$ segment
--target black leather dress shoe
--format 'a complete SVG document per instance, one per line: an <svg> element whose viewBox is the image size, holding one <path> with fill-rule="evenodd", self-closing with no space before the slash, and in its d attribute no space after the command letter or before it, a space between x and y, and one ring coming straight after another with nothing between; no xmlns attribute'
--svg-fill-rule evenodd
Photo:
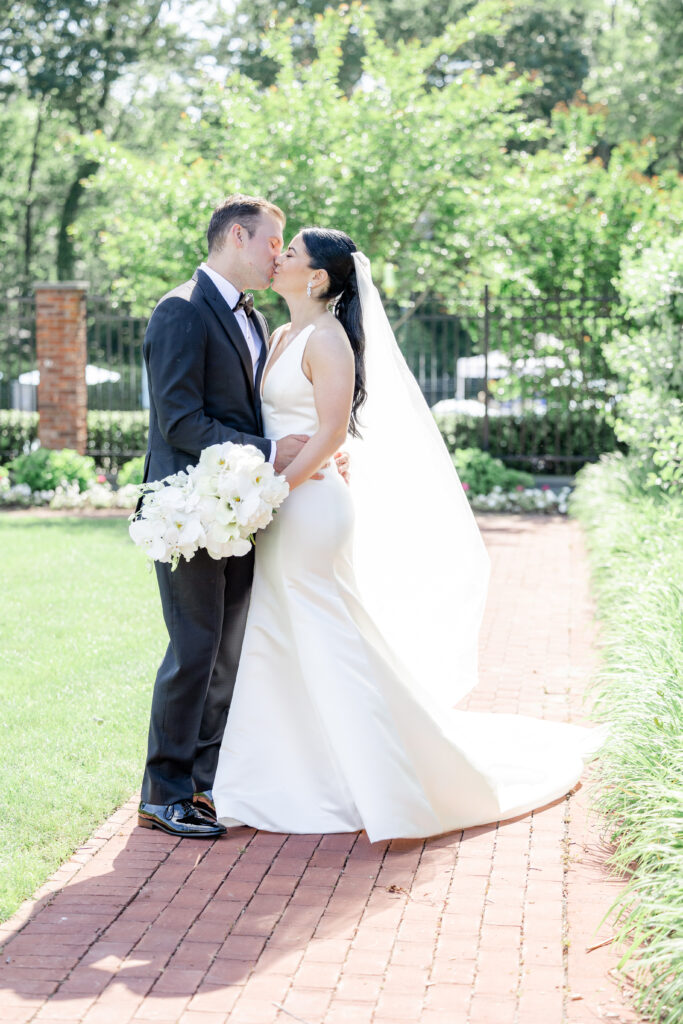
<svg viewBox="0 0 683 1024"><path fill-rule="evenodd" d="M140 803L138 813L138 824L142 827L161 830L171 835L181 838L194 838L211 839L219 837L226 832L226 827L210 817L189 798L169 805L160 805L143 802Z"/></svg>
<svg viewBox="0 0 683 1024"><path fill-rule="evenodd" d="M194 806L200 808L206 817L215 822L217 819L216 810L211 790L195 792L193 799Z"/></svg>

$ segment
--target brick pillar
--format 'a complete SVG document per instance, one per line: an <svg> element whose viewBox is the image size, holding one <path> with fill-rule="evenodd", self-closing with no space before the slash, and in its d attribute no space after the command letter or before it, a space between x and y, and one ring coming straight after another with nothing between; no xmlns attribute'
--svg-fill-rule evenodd
<svg viewBox="0 0 683 1024"><path fill-rule="evenodd" d="M86 336L86 304L87 282L39 283L35 285L37 359L40 378L38 387L39 439L42 446L50 449L72 448L84 455L86 448L87 435Z"/></svg>

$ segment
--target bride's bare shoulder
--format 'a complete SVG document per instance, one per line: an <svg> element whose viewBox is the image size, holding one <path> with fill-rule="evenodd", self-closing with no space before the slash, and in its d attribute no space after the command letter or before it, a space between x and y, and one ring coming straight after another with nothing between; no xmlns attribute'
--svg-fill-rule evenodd
<svg viewBox="0 0 683 1024"><path fill-rule="evenodd" d="M306 351L307 355L314 359L332 360L336 362L340 359L344 360L352 356L350 341L343 327L336 318L331 316L330 320L324 320L318 323L310 336Z"/></svg>
<svg viewBox="0 0 683 1024"><path fill-rule="evenodd" d="M282 332L287 330L291 327L291 323L287 323L279 326L272 332L268 341L268 349L270 349L277 338Z"/></svg>
<svg viewBox="0 0 683 1024"><path fill-rule="evenodd" d="M316 323L315 328L311 335L311 339L317 344L326 343L341 347L350 345L347 333L341 323L334 315L330 314Z"/></svg>

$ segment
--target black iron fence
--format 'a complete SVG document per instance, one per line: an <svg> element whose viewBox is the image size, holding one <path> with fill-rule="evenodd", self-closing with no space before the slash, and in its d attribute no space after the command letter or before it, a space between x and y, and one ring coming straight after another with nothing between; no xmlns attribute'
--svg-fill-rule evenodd
<svg viewBox="0 0 683 1024"><path fill-rule="evenodd" d="M457 313L446 313L437 307L423 308L405 321L398 313L393 317L397 338L408 363L451 448L478 446L512 464L537 472L568 473L616 444L606 416L616 397L616 382L603 357L603 344L619 321L617 298L565 295L491 298L487 287L479 302L467 302Z"/></svg>
<svg viewBox="0 0 683 1024"><path fill-rule="evenodd" d="M619 320L615 298L565 295L491 298L487 288L479 299L464 300L455 312L432 302L414 310L388 309L402 350L451 447L480 446L510 463L537 471L568 472L615 445L605 416L615 398L616 386L602 355L603 343ZM89 447L93 454L119 459L139 452L144 445L144 414L149 402L142 358L142 342L147 321L110 306L105 298L89 296L87 301L88 403L97 429ZM0 306L0 408L36 409L37 378L33 299L6 299Z"/></svg>
<svg viewBox="0 0 683 1024"><path fill-rule="evenodd" d="M147 322L144 318L131 316L119 309L113 309L104 297L87 297L88 408L94 410L114 410L129 411L146 409L148 405L148 394L142 354L142 343Z"/></svg>
<svg viewBox="0 0 683 1024"><path fill-rule="evenodd" d="M0 409L13 409L31 412L36 410L36 398L38 374L36 356L35 331L35 303L33 297L5 297L0 300Z"/></svg>

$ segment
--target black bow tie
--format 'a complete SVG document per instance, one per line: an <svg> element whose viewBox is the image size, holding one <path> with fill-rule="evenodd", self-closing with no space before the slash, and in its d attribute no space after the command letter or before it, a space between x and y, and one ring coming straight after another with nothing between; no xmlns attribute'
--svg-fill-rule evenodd
<svg viewBox="0 0 683 1024"><path fill-rule="evenodd" d="M242 292L236 304L233 308L234 312L241 308L243 308L248 317L252 315L254 304L254 299L252 294Z"/></svg>

